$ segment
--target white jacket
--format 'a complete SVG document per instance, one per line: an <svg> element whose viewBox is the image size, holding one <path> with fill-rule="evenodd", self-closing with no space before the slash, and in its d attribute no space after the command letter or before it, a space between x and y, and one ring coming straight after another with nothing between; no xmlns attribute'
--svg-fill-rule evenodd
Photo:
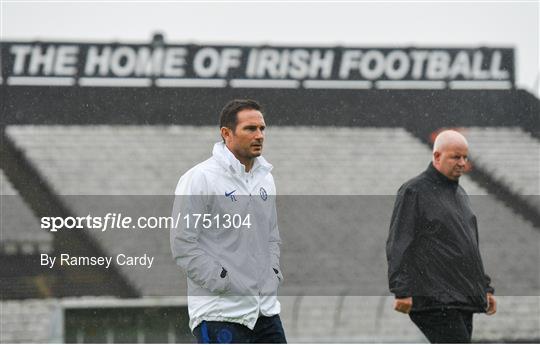
<svg viewBox="0 0 540 345"><path fill-rule="evenodd" d="M181 177L176 188L173 219L180 213L179 222L171 230L171 250L176 263L184 269L187 275L190 326L192 330L202 321L223 321L239 323L253 329L259 315L270 316L280 314L280 304L277 299L277 289L283 278L279 264L280 240L277 222L275 199L276 192L273 178L270 172L273 167L262 157L257 157L250 172L246 173L245 168L222 142L214 145L212 157L192 168ZM249 220L238 228L226 221L227 215L233 217L236 213L244 221L249 214ZM209 214L204 228L201 222L194 228L195 214ZM227 272L226 277L220 277L224 268ZM186 214L191 223L187 225Z"/></svg>

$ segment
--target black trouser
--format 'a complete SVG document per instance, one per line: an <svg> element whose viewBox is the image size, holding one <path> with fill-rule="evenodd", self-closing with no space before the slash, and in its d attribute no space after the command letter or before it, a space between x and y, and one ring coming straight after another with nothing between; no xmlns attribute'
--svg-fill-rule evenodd
<svg viewBox="0 0 540 345"><path fill-rule="evenodd" d="M439 309L426 311L412 312L409 315L411 319L423 333L431 343L470 343L471 341L473 326L473 312L456 309Z"/></svg>
<svg viewBox="0 0 540 345"><path fill-rule="evenodd" d="M275 315L270 317L260 316L257 321L253 330L241 324L228 322L204 321L193 330L193 334L197 337L198 343L287 343L279 315Z"/></svg>

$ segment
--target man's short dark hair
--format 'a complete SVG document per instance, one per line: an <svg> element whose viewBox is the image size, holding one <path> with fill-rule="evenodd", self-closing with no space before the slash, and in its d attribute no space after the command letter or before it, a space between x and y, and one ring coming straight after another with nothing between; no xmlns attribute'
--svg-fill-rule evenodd
<svg viewBox="0 0 540 345"><path fill-rule="evenodd" d="M222 110L220 116L220 128L225 127L235 131L238 122L238 118L237 114L241 111L246 109L262 111L262 107L257 101L249 99L235 99L227 103Z"/></svg>

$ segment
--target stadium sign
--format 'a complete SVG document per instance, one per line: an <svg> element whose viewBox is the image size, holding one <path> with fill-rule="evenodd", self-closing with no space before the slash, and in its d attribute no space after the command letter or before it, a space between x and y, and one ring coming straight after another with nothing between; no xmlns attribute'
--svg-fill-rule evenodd
<svg viewBox="0 0 540 345"><path fill-rule="evenodd" d="M1 83L9 85L42 85L96 87L172 87L249 88L386 89L509 89L514 87L514 50L509 48L431 48L409 47L405 48L299 47L196 45L170 45L161 43L145 44L92 44L49 42L1 42Z"/></svg>

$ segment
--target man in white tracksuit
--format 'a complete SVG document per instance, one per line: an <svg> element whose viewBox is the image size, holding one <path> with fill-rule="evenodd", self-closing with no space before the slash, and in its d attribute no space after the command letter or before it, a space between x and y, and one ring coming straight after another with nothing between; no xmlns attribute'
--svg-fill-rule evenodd
<svg viewBox="0 0 540 345"><path fill-rule="evenodd" d="M184 269L187 275L190 327L200 343L285 343L286 339L279 316L280 304L277 298L277 290L283 279L279 263L280 251L280 240L277 222L275 199L276 191L271 171L272 167L261 155L263 146L265 124L260 105L254 100L233 100L223 108L220 118L220 130L223 141L214 145L212 157L192 168L181 177L176 188L173 216L180 221L171 229L171 249L176 263Z"/></svg>

